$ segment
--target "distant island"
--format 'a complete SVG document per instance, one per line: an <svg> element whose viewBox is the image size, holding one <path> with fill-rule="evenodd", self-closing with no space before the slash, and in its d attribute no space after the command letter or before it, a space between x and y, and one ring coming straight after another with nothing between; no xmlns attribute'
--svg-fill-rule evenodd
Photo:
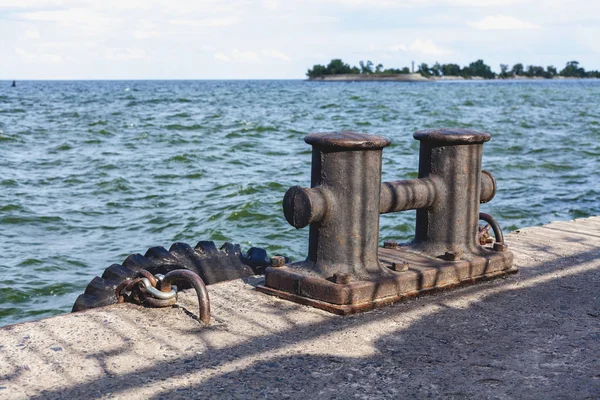
<svg viewBox="0 0 600 400"><path fill-rule="evenodd" d="M579 66L579 61L569 61L563 69L559 71L552 64L546 67L530 65L525 68L522 63L516 63L510 70L508 64L500 64L500 73L493 72L490 66L485 64L483 60L479 59L462 68L457 64L441 64L437 62L430 67L425 63L420 63L416 72L411 70L407 67L385 69L382 64L375 65L370 61L359 61L359 67L351 66L340 59L332 59L327 66L318 64L309 69L306 74L309 80L338 81L423 81L451 79L529 79L592 78L600 78L600 72L596 70L588 71Z"/></svg>

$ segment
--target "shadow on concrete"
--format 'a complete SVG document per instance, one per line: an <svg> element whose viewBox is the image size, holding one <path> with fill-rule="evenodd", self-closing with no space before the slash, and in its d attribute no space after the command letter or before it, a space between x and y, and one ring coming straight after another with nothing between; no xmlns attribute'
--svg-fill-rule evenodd
<svg viewBox="0 0 600 400"><path fill-rule="evenodd" d="M597 294L600 281L600 247L522 269L522 275L463 288L348 317L326 317L319 322L258 336L249 332L245 341L226 347L209 347L200 355L176 358L146 366L142 363L130 373L113 375L105 367L110 358L128 351L127 346L120 346L112 351L85 355L102 365L106 376L86 383L76 383L76 377L67 377L73 386L43 392L35 398L94 398L107 393L117 395L160 381L168 381L191 373L191 378L173 389L167 385L155 393L154 398L309 398L330 399L341 398L560 398L596 398L600 393L600 301ZM310 342L326 341L329 351L313 351ZM274 308L269 312L293 322L285 309ZM216 326L199 330L194 333L204 338L212 331L226 328ZM330 342L331 336L347 334L352 340ZM369 348L364 356L354 356L354 346ZM239 318L255 324L252 316L239 313ZM385 330L375 332L378 323ZM168 345L155 338L160 346Z"/></svg>

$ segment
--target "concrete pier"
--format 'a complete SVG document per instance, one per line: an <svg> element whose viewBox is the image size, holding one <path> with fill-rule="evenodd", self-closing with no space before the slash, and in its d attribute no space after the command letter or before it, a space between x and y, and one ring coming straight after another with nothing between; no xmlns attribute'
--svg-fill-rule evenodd
<svg viewBox="0 0 600 400"><path fill-rule="evenodd" d="M193 293L181 293L177 308L151 309L125 304L0 328L0 399L27 398L60 399L109 398L145 399L180 398L248 399L253 398L328 399L377 398L487 398L503 399L600 398L600 216L518 230L505 237L520 269L520 274L422 297L366 313L342 317L266 295L253 290L263 279L259 277L208 286L212 307L212 325L206 327L195 318L197 307Z"/></svg>

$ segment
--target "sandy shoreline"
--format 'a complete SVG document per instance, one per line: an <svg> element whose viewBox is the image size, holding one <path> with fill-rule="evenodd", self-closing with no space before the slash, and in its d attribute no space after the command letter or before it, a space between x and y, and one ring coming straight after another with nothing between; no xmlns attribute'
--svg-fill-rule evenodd
<svg viewBox="0 0 600 400"><path fill-rule="evenodd" d="M413 82L424 81L426 82L431 80L419 74L339 74L337 75L327 75L308 79L312 81L406 81Z"/></svg>
<svg viewBox="0 0 600 400"><path fill-rule="evenodd" d="M478 76L467 78L460 76L449 76L431 77L427 78L417 73L413 74L348 74L328 75L307 79L310 81L319 81L328 82L337 81L344 82L367 81L385 81L422 82L451 81L498 81L521 80L554 80L577 79L583 79L581 78L557 76L552 78L518 76L507 78L500 78L488 79Z"/></svg>

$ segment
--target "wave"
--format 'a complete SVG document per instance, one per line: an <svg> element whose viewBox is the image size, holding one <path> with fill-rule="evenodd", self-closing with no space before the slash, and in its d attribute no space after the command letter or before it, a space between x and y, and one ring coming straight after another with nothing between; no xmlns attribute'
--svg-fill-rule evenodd
<svg viewBox="0 0 600 400"><path fill-rule="evenodd" d="M204 126L196 124L191 125L171 124L170 124L165 126L165 129L172 131L194 131L201 130L205 127Z"/></svg>
<svg viewBox="0 0 600 400"><path fill-rule="evenodd" d="M11 109L3 109L5 110L0 109L0 114L13 114L26 113L27 111L28 110L18 108L15 108Z"/></svg>

